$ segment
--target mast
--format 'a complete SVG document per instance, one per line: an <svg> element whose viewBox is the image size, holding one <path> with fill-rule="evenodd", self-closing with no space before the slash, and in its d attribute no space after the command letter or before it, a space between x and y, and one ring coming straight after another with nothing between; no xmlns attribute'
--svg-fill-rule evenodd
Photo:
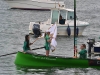
<svg viewBox="0 0 100 75"><path fill-rule="evenodd" d="M76 52L77 44L76 46L77 41L76 36L76 0L74 0L74 58L76 56L77 58L76 54L77 56Z"/></svg>

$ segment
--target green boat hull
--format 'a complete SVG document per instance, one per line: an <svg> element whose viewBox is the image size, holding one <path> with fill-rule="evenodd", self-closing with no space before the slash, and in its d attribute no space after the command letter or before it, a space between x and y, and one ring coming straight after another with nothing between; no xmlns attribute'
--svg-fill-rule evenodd
<svg viewBox="0 0 100 75"><path fill-rule="evenodd" d="M25 54L21 52L17 52L16 58L14 63L19 66L24 67L34 67L32 68L40 67L38 68L43 67L43 68L52 67L61 67L76 68L89 68L87 67L96 68L100 68L100 60L94 59L82 59L70 58L66 57L52 56L46 57L48 56L37 54Z"/></svg>

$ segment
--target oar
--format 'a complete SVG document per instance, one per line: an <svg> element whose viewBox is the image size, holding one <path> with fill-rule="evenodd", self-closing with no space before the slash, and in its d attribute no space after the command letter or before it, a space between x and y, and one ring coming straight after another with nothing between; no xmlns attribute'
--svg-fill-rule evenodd
<svg viewBox="0 0 100 75"><path fill-rule="evenodd" d="M42 34L42 35L35 39L32 44L38 40L38 39L42 38L44 34Z"/></svg>
<svg viewBox="0 0 100 75"><path fill-rule="evenodd" d="M35 48L31 50L35 50L44 48L46 47L41 47L39 48Z"/></svg>
<svg viewBox="0 0 100 75"><path fill-rule="evenodd" d="M34 40L32 44L38 40L40 38L36 38L35 41Z"/></svg>
<svg viewBox="0 0 100 75"><path fill-rule="evenodd" d="M15 52L7 54L3 55L0 55L0 57L9 55L16 54L18 52Z"/></svg>
<svg viewBox="0 0 100 75"><path fill-rule="evenodd" d="M6 56L9 55L15 54L19 51L11 53L10 53L2 55L0 55L0 57ZM31 50L35 50L44 48L46 47L41 47L39 48L35 48Z"/></svg>

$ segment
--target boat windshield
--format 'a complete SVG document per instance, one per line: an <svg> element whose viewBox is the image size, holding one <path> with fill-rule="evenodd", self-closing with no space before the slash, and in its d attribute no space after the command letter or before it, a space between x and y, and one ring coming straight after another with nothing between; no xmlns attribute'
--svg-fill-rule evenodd
<svg viewBox="0 0 100 75"><path fill-rule="evenodd" d="M74 12L72 11L68 11L67 16L67 20L71 20L74 19Z"/></svg>
<svg viewBox="0 0 100 75"><path fill-rule="evenodd" d="M66 16L66 10L60 10L59 19L59 24L65 24Z"/></svg>
<svg viewBox="0 0 100 75"><path fill-rule="evenodd" d="M52 14L51 18L52 16L51 24L55 24L53 23L58 22L59 11L58 10L54 10L53 9Z"/></svg>

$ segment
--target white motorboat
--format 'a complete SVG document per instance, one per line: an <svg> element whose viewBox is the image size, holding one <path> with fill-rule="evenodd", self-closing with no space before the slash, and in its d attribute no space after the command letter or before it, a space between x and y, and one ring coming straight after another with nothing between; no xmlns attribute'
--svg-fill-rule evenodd
<svg viewBox="0 0 100 75"><path fill-rule="evenodd" d="M55 8L51 9L51 18L44 22L40 22L38 23L34 22L30 22L29 27L29 33L32 33L30 34L34 33L35 34L33 30L33 29L37 29L33 26L36 25L41 25L39 26L41 27L38 26L39 29L40 27L41 33L42 32L46 32L44 31L48 30L48 28L52 26L52 23L53 25L56 21L57 29L57 35L68 36L74 35L74 10L72 9L61 8L63 7L59 8ZM83 30L90 24L87 22L79 21L77 18L76 23L76 34L78 35L82 35ZM40 30L36 31L38 32Z"/></svg>
<svg viewBox="0 0 100 75"><path fill-rule="evenodd" d="M61 7L65 7L65 5L63 1L58 1L60 2L48 0L4 0L9 4L10 8L24 9L29 9L42 10L50 10L52 8L57 7L58 9L59 5Z"/></svg>

